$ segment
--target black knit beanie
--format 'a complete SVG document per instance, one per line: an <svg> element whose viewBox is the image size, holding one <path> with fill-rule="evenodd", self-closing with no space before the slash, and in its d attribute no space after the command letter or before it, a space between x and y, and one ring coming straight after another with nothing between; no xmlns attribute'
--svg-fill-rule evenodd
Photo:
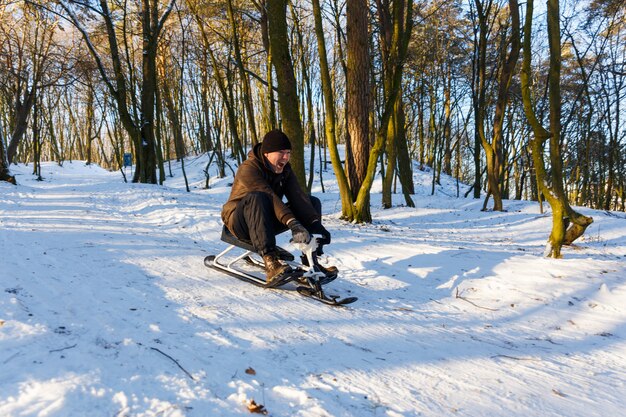
<svg viewBox="0 0 626 417"><path fill-rule="evenodd" d="M262 154L269 153L277 151L286 150L291 150L292 148L290 141L286 134L281 131L277 129L269 132L265 135L262 142L261 151Z"/></svg>

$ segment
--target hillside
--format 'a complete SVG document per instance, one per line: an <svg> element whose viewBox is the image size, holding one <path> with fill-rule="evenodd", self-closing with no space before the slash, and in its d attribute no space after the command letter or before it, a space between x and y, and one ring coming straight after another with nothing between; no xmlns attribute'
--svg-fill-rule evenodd
<svg viewBox="0 0 626 417"><path fill-rule="evenodd" d="M346 308L329 307L301 297L291 291L261 289L204 267L203 257L222 251L220 210L229 193L231 178L211 178L211 189L203 189L205 156L186 161L192 191L187 193L177 165L164 186L122 183L121 175L79 162L43 165L41 183L30 175L31 167L11 167L20 185L0 185L0 416L248 416L247 401L254 400L274 416L521 416L615 416L623 414L626 394L626 214L580 209L595 219L576 247L564 249L564 260L545 259L542 254L551 223L550 213L540 214L536 202L505 201L506 212L481 212L482 200L456 198L456 184L448 178L432 197L429 173L416 171L416 209L399 206L381 211L378 190L373 193L373 225L352 225L339 220L340 200L330 171L324 173L325 194L317 182L313 193L323 201L324 221L334 240L322 262L338 265L340 275L327 291L359 297L359 301ZM288 247L287 236L281 236L282 247Z"/></svg>

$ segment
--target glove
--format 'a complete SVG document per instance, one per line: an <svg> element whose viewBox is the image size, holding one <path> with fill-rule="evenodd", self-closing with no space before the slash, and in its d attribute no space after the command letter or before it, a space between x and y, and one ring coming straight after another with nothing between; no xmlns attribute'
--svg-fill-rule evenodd
<svg viewBox="0 0 626 417"><path fill-rule="evenodd" d="M298 220L292 219L287 225L290 229L292 233L292 238L293 242L298 243L309 243L311 237L309 233L306 228L304 228Z"/></svg>
<svg viewBox="0 0 626 417"><path fill-rule="evenodd" d="M331 236L327 229L321 224L321 222L316 220L311 224L310 229L311 233L313 234L317 234L322 236L322 239L319 240L319 244L320 246L330 244L331 242Z"/></svg>

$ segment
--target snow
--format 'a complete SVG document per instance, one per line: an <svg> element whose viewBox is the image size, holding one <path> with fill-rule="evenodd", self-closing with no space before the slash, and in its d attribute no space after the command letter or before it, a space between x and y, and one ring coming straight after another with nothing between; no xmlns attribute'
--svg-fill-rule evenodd
<svg viewBox="0 0 626 417"><path fill-rule="evenodd" d="M431 173L415 170L416 208L401 207L402 195L394 195L395 208L381 210L378 179L372 194L374 224L357 226L340 220L340 199L330 170L324 173L325 194L317 182L313 193L323 201L324 221L333 238L322 263L338 265L340 276L326 291L360 299L344 309L329 307L286 291L261 289L204 267L203 257L222 251L220 210L228 195L232 178L211 178L211 189L203 189L205 156L185 161L192 191L187 194L178 164L164 186L122 183L122 176L82 162L42 165L43 181L36 181L30 166L11 167L20 185L0 185L0 416L249 416L248 403L253 400L273 416L622 416L626 395L626 214L579 209L595 219L582 239L558 261L541 256L551 225L551 213L540 214L537 203L505 200L506 212L481 212L482 200L455 198L456 184L446 177L431 197ZM283 235L280 246L290 247Z"/></svg>

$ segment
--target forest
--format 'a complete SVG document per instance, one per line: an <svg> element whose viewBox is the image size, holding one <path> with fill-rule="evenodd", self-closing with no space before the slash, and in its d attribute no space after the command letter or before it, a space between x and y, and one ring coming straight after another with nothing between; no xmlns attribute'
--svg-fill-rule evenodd
<svg viewBox="0 0 626 417"><path fill-rule="evenodd" d="M356 222L371 222L370 193L375 174L382 176L382 206L391 208L391 194L402 193L406 206L413 206L412 169L430 171L434 188L443 173L472 186L468 193L456 192L459 198L484 198L483 210L506 211L506 200L532 200L551 205L553 223L547 255L560 257L560 249L582 235L593 219L578 212L575 206L625 211L626 147L626 4L621 0L558 1L478 0L309 0L0 0L0 180L16 183L10 165L19 163L32 165L33 175L41 177L40 162L81 160L120 172L129 181L162 185L171 175L169 161L206 153L211 156L205 175L225 176L246 158L247 151L273 128L282 128L292 141L292 165L302 186L310 189L314 175L325 175L312 169L316 160L332 169L340 187L342 218ZM123 170L128 154L135 169L130 179Z"/></svg>

